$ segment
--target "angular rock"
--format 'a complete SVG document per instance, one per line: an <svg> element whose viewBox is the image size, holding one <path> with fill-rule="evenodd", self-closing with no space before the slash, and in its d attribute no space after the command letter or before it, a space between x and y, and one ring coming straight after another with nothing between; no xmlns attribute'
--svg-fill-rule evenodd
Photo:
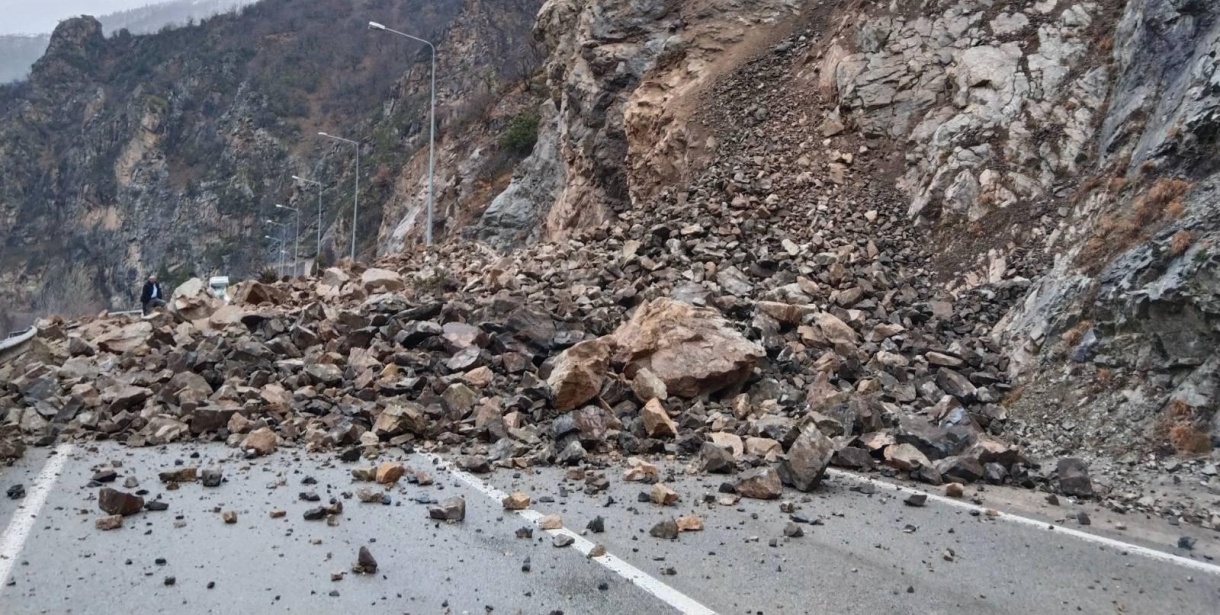
<svg viewBox="0 0 1220 615"><path fill-rule="evenodd" d="M503 499L502 504L505 510L522 510L528 508L530 505L530 497L526 494L518 492L514 492Z"/></svg>
<svg viewBox="0 0 1220 615"><path fill-rule="evenodd" d="M659 438L669 438L676 437L678 432L677 425L669 415L658 399L654 398L647 402L641 412L641 417L646 432L650 437Z"/></svg>
<svg viewBox="0 0 1220 615"><path fill-rule="evenodd" d="M649 533L652 537L671 540L677 538L679 533L678 525L674 519L667 519L656 524L651 528Z"/></svg>
<svg viewBox="0 0 1220 615"><path fill-rule="evenodd" d="M834 453L834 443L813 424L803 429L786 454L785 458L778 467L778 473L783 483L805 492L811 491L819 484Z"/></svg>
<svg viewBox="0 0 1220 615"><path fill-rule="evenodd" d="M106 487L99 490L98 501L99 507L102 511L112 515L130 516L141 511L145 505L142 497Z"/></svg>
<svg viewBox="0 0 1220 615"><path fill-rule="evenodd" d="M778 499L782 494L782 483L778 471L771 467L758 467L741 474L733 486L736 493L744 497L756 499Z"/></svg>
<svg viewBox="0 0 1220 615"><path fill-rule="evenodd" d="M626 364L628 374L634 374L643 369L648 369L665 384L668 394L688 398L715 392L738 383L748 376L757 361L766 355L763 348L751 342L730 326L715 310L704 308L666 298L641 303L628 322L619 327L612 336L616 362Z"/></svg>
<svg viewBox="0 0 1220 615"><path fill-rule="evenodd" d="M676 491L661 483L657 483L652 486L649 496L651 501L655 504L665 506L676 504L680 500L680 496Z"/></svg>
<svg viewBox="0 0 1220 615"><path fill-rule="evenodd" d="M466 514L466 504L463 497L457 496L443 501L436 505L427 507L430 519L454 522L460 522L464 521Z"/></svg>
<svg viewBox="0 0 1220 615"><path fill-rule="evenodd" d="M379 465L377 469L375 478L377 483L389 485L395 484L406 472L406 468L402 463L396 462L386 462Z"/></svg>
<svg viewBox="0 0 1220 615"><path fill-rule="evenodd" d="M558 356L547 382L551 390L555 409L561 412L571 411L597 396L600 391L609 366L610 350L603 340L589 340L572 346Z"/></svg>
<svg viewBox="0 0 1220 615"><path fill-rule="evenodd" d="M367 546L361 546L358 552L358 556L357 561L352 570L358 574L375 574L378 569L378 563L371 553Z"/></svg>
<svg viewBox="0 0 1220 615"><path fill-rule="evenodd" d="M732 455L728 450L711 442L704 442L700 449L700 460L701 470L705 472L727 474L735 470L736 465Z"/></svg>
<svg viewBox="0 0 1220 615"><path fill-rule="evenodd" d="M123 523L123 515L111 515L100 518L95 521L95 527L100 530L107 531L117 529L121 527Z"/></svg>
<svg viewBox="0 0 1220 615"><path fill-rule="evenodd" d="M242 441L241 448L245 450L252 450L259 456L264 456L273 453L277 450L277 436L269 427L263 427L248 434Z"/></svg>
<svg viewBox="0 0 1220 615"><path fill-rule="evenodd" d="M1067 495L1085 498L1090 498L1094 496L1094 491L1087 464L1079 458L1061 458L1057 464L1057 470L1059 490Z"/></svg>

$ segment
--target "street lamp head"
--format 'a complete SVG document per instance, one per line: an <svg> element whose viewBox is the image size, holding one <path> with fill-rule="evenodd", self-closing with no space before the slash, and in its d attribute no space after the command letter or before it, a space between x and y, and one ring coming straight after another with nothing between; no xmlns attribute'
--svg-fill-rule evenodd
<svg viewBox="0 0 1220 615"><path fill-rule="evenodd" d="M386 30L386 26L377 22L370 21L368 25L369 29L375 30L379 30L383 31Z"/></svg>

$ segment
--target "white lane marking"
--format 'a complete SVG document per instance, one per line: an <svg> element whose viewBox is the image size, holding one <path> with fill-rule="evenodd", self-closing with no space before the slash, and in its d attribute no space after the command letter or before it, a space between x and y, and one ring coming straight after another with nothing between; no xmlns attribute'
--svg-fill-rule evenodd
<svg viewBox="0 0 1220 615"><path fill-rule="evenodd" d="M626 579L650 594L676 609L684 615L716 615L716 612L627 562L607 552L601 556L590 558L619 576ZM509 495L487 484L470 474L455 468L439 456L429 453L420 453L447 471L455 478L498 503ZM565 527L554 530L543 530L552 535L565 535L575 539L571 547L587 557L596 545ZM513 511L534 525L538 525L544 514L532 509Z"/></svg>
<svg viewBox="0 0 1220 615"><path fill-rule="evenodd" d="M997 519L1069 536L1085 541L1105 545L1132 554L1163 562L1174 564L1212 574L1220 575L1220 566L1082 531L1044 521L998 511ZM828 468L827 475L868 483L895 492L924 494L931 500L955 507L979 512L984 515L988 509L968 502L913 488L903 486L842 470Z"/></svg>
<svg viewBox="0 0 1220 615"><path fill-rule="evenodd" d="M56 448L34 480L20 506L14 515L0 540L0 593L6 586L8 577L20 554L38 516L73 449L73 445L65 442Z"/></svg>

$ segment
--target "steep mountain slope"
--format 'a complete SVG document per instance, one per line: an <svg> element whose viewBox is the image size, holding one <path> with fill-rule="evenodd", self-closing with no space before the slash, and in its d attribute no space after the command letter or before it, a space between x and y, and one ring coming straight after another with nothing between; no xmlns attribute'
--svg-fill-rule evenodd
<svg viewBox="0 0 1220 615"><path fill-rule="evenodd" d="M6 248L0 260L0 312L42 314L54 311L77 315L100 309L131 307L138 279L157 270L177 280L218 272L239 277L256 275L278 256L263 235L274 232L262 222L269 217L288 220L273 204L301 205L304 224L316 225L316 192L295 186L290 176L319 177L326 185L324 220L325 250L336 242L344 255L352 227L353 149L315 136L321 130L363 140L359 248L372 249L391 175L407 154L426 144L427 90L413 89L407 98L392 97L399 75L428 56L418 47L366 30L368 19L409 25L415 33L437 40L443 54L475 41L485 53L467 55L441 83L442 127L452 118L470 80L483 83L489 92L499 92L525 48L512 43L526 37L536 2L485 3L477 0L325 1L269 0L195 26L141 37L121 34L106 40L97 21L87 17L62 23L28 81L0 88L0 221L0 236ZM315 242L305 242L301 258L313 258ZM474 14L484 15L471 26L462 26ZM301 235L312 237L317 226L308 226ZM455 27L462 40L447 36Z"/></svg>

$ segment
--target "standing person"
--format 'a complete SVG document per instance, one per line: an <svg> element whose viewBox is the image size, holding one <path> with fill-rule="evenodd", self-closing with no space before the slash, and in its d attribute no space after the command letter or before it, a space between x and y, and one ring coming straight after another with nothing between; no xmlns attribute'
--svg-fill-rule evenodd
<svg viewBox="0 0 1220 615"><path fill-rule="evenodd" d="M144 315L148 315L150 308L159 307L166 305L164 294L160 285L157 281L157 276L154 274L148 277L141 294L141 302Z"/></svg>

